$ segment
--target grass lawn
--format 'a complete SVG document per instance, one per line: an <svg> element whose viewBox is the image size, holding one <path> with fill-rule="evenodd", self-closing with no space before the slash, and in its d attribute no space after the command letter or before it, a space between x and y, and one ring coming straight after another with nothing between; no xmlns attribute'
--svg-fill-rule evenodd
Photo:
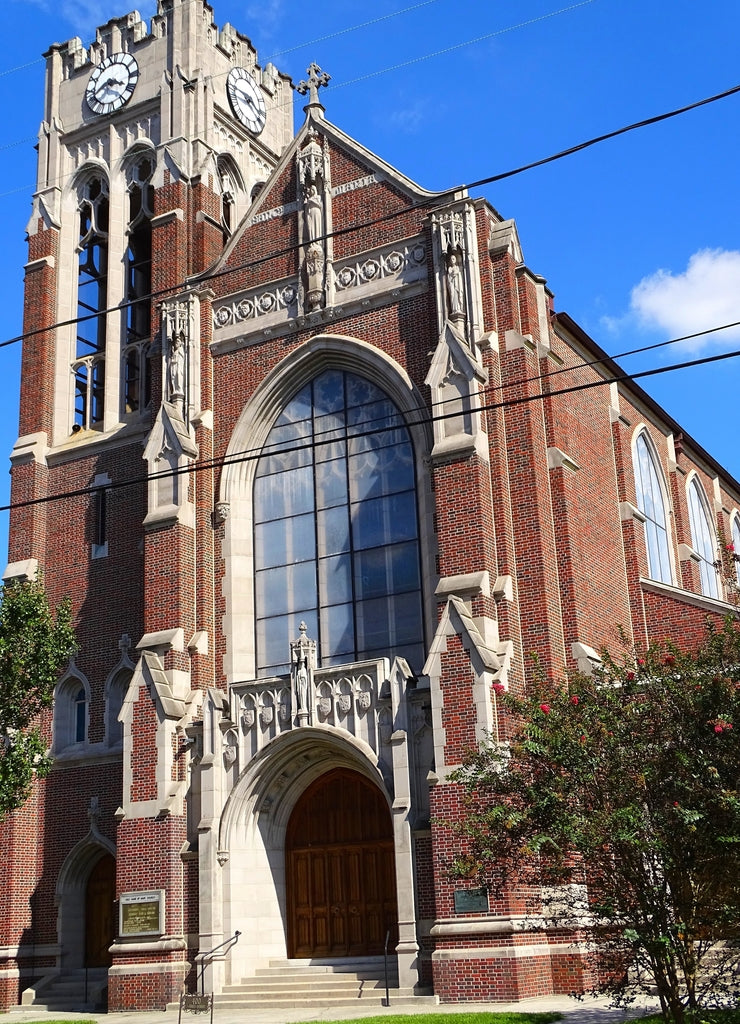
<svg viewBox="0 0 740 1024"><path fill-rule="evenodd" d="M358 1018L353 1020L332 1022L332 1024L426 1024L497 1024L554 1024L562 1019L563 1015L557 1012L514 1012L488 1013L460 1011L462 1012L419 1014L410 1015L396 1014Z"/></svg>

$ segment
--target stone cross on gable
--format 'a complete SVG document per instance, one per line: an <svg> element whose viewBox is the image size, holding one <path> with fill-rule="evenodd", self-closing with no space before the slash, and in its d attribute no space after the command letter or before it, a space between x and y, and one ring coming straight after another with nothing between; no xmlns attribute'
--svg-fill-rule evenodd
<svg viewBox="0 0 740 1024"><path fill-rule="evenodd" d="M311 63L307 70L308 77L308 81L302 81L298 84L297 89L298 93L302 95L309 93L309 98L308 107L315 106L321 106L318 95L318 89L321 87L327 87L331 77L326 73L315 63Z"/></svg>

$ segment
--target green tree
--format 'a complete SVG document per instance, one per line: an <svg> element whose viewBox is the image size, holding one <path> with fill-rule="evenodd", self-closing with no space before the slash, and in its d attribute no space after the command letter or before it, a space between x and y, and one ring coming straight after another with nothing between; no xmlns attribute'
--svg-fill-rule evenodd
<svg viewBox="0 0 740 1024"><path fill-rule="evenodd" d="M678 1022L698 1019L701 1007L732 1002L740 963L740 637L737 620L728 620L722 629L709 627L704 644L691 654L665 644L618 662L605 653L601 668L592 676L578 675L566 686L539 679L524 698L513 697L495 685L513 729L508 743L487 743L454 776L465 786L468 814L461 828L467 853L452 866L460 874L476 871L490 885L537 886L537 912L574 928L586 924L597 985L624 1004L641 991L657 989L664 1018Z"/></svg>
<svg viewBox="0 0 740 1024"><path fill-rule="evenodd" d="M62 602L54 615L50 608L42 580L6 582L0 593L0 819L9 811L21 805L28 795L34 775L44 776L52 766L47 746L39 730L39 715L52 705L54 689L60 673L76 649L69 602Z"/></svg>

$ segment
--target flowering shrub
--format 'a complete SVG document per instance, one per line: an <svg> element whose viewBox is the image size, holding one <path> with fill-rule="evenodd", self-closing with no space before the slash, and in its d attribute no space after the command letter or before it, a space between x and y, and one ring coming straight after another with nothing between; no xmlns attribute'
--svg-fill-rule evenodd
<svg viewBox="0 0 740 1024"><path fill-rule="evenodd" d="M469 813L461 828L465 847L482 881L495 888L514 885L539 893L533 911L539 921L557 918L558 926L577 928L588 922L595 974L618 1001L628 1001L641 987L656 986L666 1020L704 1019L703 1003L729 1001L740 964L740 726L740 642L738 620L728 620L722 630L709 630L701 649L688 654L666 644L617 661L606 655L595 676L576 676L565 686L540 678L524 698L508 694L500 697L511 716L512 737L505 748L488 743L454 775L466 787ZM563 884L568 884L570 921L563 920ZM547 893L559 892L557 912L548 906ZM584 891L584 905L576 907L571 893Z"/></svg>

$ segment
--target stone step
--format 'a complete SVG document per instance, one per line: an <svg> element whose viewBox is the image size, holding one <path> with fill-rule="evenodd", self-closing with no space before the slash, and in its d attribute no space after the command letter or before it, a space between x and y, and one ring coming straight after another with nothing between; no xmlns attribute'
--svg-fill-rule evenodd
<svg viewBox="0 0 740 1024"><path fill-rule="evenodd" d="M274 992L303 991L316 988L327 989L334 992L345 991L365 991L376 988L385 988L385 980L381 978L350 978L334 981L327 981L327 975L306 975L302 978L245 978L240 982L228 986L229 992L253 992L257 990L264 992ZM398 988L398 981L389 978L388 983L391 988Z"/></svg>
<svg viewBox="0 0 740 1024"><path fill-rule="evenodd" d="M278 960L270 961L269 966L256 969L255 975L225 987L224 991L216 995L214 1001L215 1006L229 1009L252 1010L269 1005L284 1009L306 1007L310 1008L352 1006L359 1002L368 1007L380 1007L385 1005L384 957L357 957L348 959ZM418 1003L418 998L409 990L399 990L397 960L393 957L388 959L388 982L391 1002Z"/></svg>

